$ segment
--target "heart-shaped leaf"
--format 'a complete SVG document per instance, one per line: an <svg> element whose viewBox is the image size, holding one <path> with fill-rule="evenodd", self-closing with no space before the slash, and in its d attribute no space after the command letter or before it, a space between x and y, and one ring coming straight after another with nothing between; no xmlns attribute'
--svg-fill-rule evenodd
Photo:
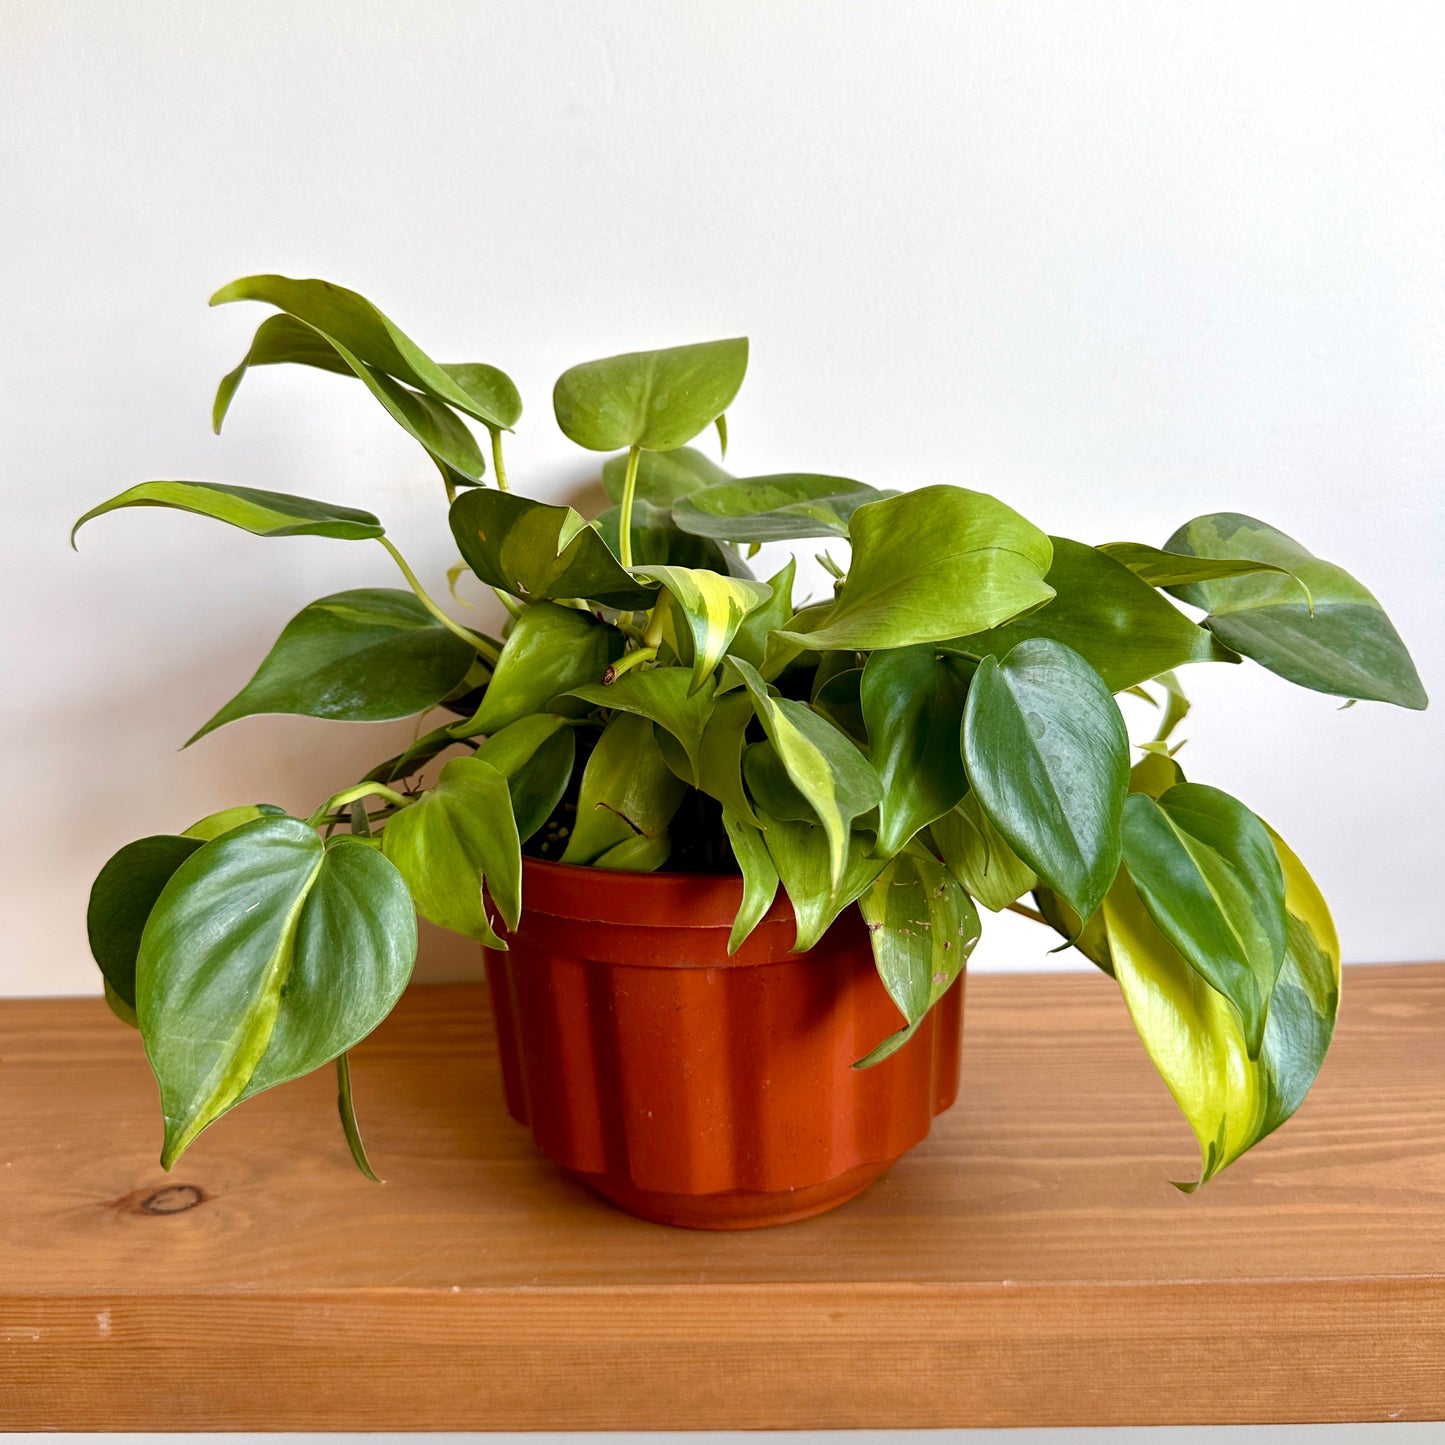
<svg viewBox="0 0 1445 1445"><path fill-rule="evenodd" d="M523 607L514 622L478 710L469 720L451 729L456 736L488 735L549 706L552 700L585 683L598 682L622 649L623 636L588 613L549 602L536 602ZM570 711L564 706L553 711Z"/></svg>
<svg viewBox="0 0 1445 1445"><path fill-rule="evenodd" d="M1207 611L1206 625L1230 647L1300 686L1334 695L1389 702L1412 709L1424 709L1428 699L1407 649L1375 597L1343 569L1315 557L1292 538L1253 518L1231 512L1198 517L1173 534L1166 545L1169 551L1190 556L1244 558L1275 564L1291 575L1267 574L1197 582L1170 588L1178 598ZM1307 587L1313 605L1302 599L1296 578Z"/></svg>
<svg viewBox="0 0 1445 1445"><path fill-rule="evenodd" d="M307 605L287 625L249 683L190 738L187 746L226 723L257 714L293 714L349 721L381 721L411 716L435 705L462 681L475 658L474 650L433 618L412 593L394 589L368 588L334 594Z"/></svg>
<svg viewBox="0 0 1445 1445"><path fill-rule="evenodd" d="M780 474L720 482L686 494L672 506L673 521L685 532L731 542L765 542L825 536L848 537L850 519L859 506L895 495L846 478L808 474Z"/></svg>
<svg viewBox="0 0 1445 1445"><path fill-rule="evenodd" d="M708 683L747 615L770 600L771 588L765 583L722 576L711 571L668 566L633 567L633 575L640 580L659 584L671 597L684 619L692 642L691 690L696 693Z"/></svg>
<svg viewBox="0 0 1445 1445"><path fill-rule="evenodd" d="M294 819L268 816L207 842L181 864L166 885L146 925L137 962L137 1011L150 1062L160 1085L166 1132L161 1164L168 1169L202 1129L243 1099L330 1062L370 1033L393 1008L410 975L416 951L415 918L407 888L394 867L374 847L342 835L324 845L313 829Z"/></svg>
<svg viewBox="0 0 1445 1445"><path fill-rule="evenodd" d="M948 659L938 657L930 645L874 652L861 671L860 698L872 762L882 782L878 847L886 857L897 853L918 831L957 806L967 789L959 739L968 685Z"/></svg>
<svg viewBox="0 0 1445 1445"><path fill-rule="evenodd" d="M805 619L801 613L780 636L797 646L814 649L884 649L945 640L997 626L1046 602L1054 593L1043 580L1053 557L1048 537L1013 510L990 496L951 486L934 486L861 506L851 518L852 564L832 606Z"/></svg>
<svg viewBox="0 0 1445 1445"><path fill-rule="evenodd" d="M1239 1010L1249 1057L1257 1058L1263 1039L1268 1004L1285 951L1284 877L1265 826L1247 807L1220 789L1183 782L1166 790L1156 801L1142 792L1132 792L1126 801L1122 827L1124 863L1154 923L1192 967Z"/></svg>
<svg viewBox="0 0 1445 1445"><path fill-rule="evenodd" d="M1339 994L1339 946L1327 908L1311 878L1289 848L1270 831L1284 876L1287 919L1285 959L1276 980L1258 1058L1250 1058L1238 1013L1174 948L1154 923L1126 871L1121 873L1102 908L1116 976L1140 1038L1199 1141L1203 1165L1198 1183L1178 1186L1187 1191L1196 1189L1290 1117L1306 1095L1318 1072L1333 1033Z"/></svg>
<svg viewBox="0 0 1445 1445"><path fill-rule="evenodd" d="M745 375L748 358L747 338L735 338L653 351L626 354L574 366L561 376L554 387L554 408L559 426L572 441L589 450L608 451L636 447L649 451L668 451L681 446L711 425L733 401Z"/></svg>
<svg viewBox="0 0 1445 1445"><path fill-rule="evenodd" d="M1053 561L1045 580L1057 595L1037 611L997 628L946 645L973 656L1004 656L1019 640L1044 636L1069 646L1094 668L1116 693L1187 662L1239 660L1206 629L1198 626L1125 566L1099 550L1065 538L1052 537Z"/></svg>
<svg viewBox="0 0 1445 1445"><path fill-rule="evenodd" d="M450 760L442 769L436 785L388 820L382 835L383 852L405 878L418 912L432 923L495 948L504 948L487 913L483 895L484 886L509 929L516 928L521 906L521 860L519 835L506 778L488 762L475 756Z"/></svg>
<svg viewBox="0 0 1445 1445"><path fill-rule="evenodd" d="M1016 854L1085 919L1093 914L1113 881L1121 858L1120 824L1129 775L1128 739L1123 720L1106 684L1078 654L1059 642L1032 638L1016 645L1001 664L991 656L981 663L971 683L963 728L963 752L968 779L981 807Z"/></svg>
<svg viewBox="0 0 1445 1445"><path fill-rule="evenodd" d="M623 568L596 530L571 507L551 506L490 489L474 489L460 495L450 509L451 530L463 557L482 582L529 600L584 599L620 610L637 610L652 606L657 590L639 584Z"/></svg>
<svg viewBox="0 0 1445 1445"><path fill-rule="evenodd" d="M757 670L735 657L729 663L738 670L752 698L757 717L794 785L814 808L829 846L829 881L834 890L840 887L845 873L850 830L853 820L880 804L883 789L875 770L854 744L808 705L771 695Z"/></svg>
<svg viewBox="0 0 1445 1445"><path fill-rule="evenodd" d="M72 528L71 541L86 522L105 513L128 507L151 506L171 508L217 519L259 536L319 536L347 540L363 540L381 537L385 531L377 518L370 513L302 497L224 484L190 481L148 481L131 488L84 514Z"/></svg>

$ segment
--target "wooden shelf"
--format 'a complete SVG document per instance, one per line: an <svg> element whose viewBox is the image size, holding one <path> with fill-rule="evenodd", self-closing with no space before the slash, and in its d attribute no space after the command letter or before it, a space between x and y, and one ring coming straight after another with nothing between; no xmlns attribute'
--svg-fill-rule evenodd
<svg viewBox="0 0 1445 1445"><path fill-rule="evenodd" d="M1413 1419L1445 1417L1445 964L1350 970L1339 1037L1314 1094L1294 1121L1195 1198L1169 1187L1194 1169L1193 1142L1133 1037L1115 990L1101 977L1044 975L971 979L961 1101L919 1148L857 1202L810 1223L738 1235L697 1234L638 1223L597 1200L545 1163L503 1110L484 991L476 987L417 988L354 1059L358 1109L384 1187L361 1179L347 1157L325 1072L250 1102L203 1137L169 1178L159 1171L156 1094L137 1039L93 999L0 1004L0 1428L12 1430L778 1428L1057 1425Z"/></svg>

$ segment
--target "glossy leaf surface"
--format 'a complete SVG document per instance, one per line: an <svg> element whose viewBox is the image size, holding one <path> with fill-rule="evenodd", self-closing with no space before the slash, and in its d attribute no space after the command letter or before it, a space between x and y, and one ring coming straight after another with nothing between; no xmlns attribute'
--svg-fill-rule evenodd
<svg viewBox="0 0 1445 1445"><path fill-rule="evenodd" d="M80 528L91 519L122 508L148 506L163 507L214 518L259 536L309 535L360 541L380 537L384 531L378 519L368 512L296 496L218 483L161 480L141 483L83 514L72 530L72 543Z"/></svg>
<svg viewBox="0 0 1445 1445"><path fill-rule="evenodd" d="M677 740L685 752L691 773L689 781L696 781L703 731L712 714L712 688L708 687L699 692L692 691L687 670L678 667L634 668L609 685L593 684L574 689L570 695L593 706L623 711L651 720Z"/></svg>
<svg viewBox="0 0 1445 1445"><path fill-rule="evenodd" d="M859 694L872 762L883 785L878 846L885 855L895 854L921 829L958 805L966 790L960 740L967 685L949 661L938 656L930 645L872 653L862 670Z"/></svg>
<svg viewBox="0 0 1445 1445"><path fill-rule="evenodd" d="M747 368L748 342L744 337L651 351L625 354L574 366L559 378L554 389L554 408L559 426L569 439L589 450L610 451L636 446L648 451L666 451L682 446L712 424L734 400Z"/></svg>
<svg viewBox="0 0 1445 1445"><path fill-rule="evenodd" d="M980 805L1017 856L1085 918L1094 912L1113 881L1121 856L1120 825L1129 772L1129 745L1124 723L1108 687L1080 656L1060 643L1042 638L1020 642L1001 663L990 657L980 665L971 684L962 732L967 777Z"/></svg>
<svg viewBox="0 0 1445 1445"><path fill-rule="evenodd" d="M1127 567L1138 577L1152 587L1163 588L1266 572L1293 576L1289 569L1266 562L1241 558L1205 557L1155 548L1144 544L1123 542L1102 545L1099 550ZM1308 589L1296 578L1295 593L1300 600L1309 601Z"/></svg>
<svg viewBox="0 0 1445 1445"><path fill-rule="evenodd" d="M1196 518L1173 535L1165 546L1171 551L1201 557L1244 557L1287 567L1292 576L1266 574L1195 583L1172 589L1182 600L1207 610L1206 625L1232 648L1299 686L1346 697L1389 702L1412 709L1424 709L1428 699L1407 649L1375 597L1343 569L1315 557L1293 539L1266 524L1241 514L1221 513ZM1294 576L1306 583L1314 608L1303 600Z"/></svg>
<svg viewBox="0 0 1445 1445"><path fill-rule="evenodd" d="M333 594L308 605L289 622L249 683L188 740L192 743L226 723L257 714L293 714L350 721L381 721L411 716L435 705L462 681L475 658L475 650L435 620L410 591L370 588Z"/></svg>
<svg viewBox="0 0 1445 1445"><path fill-rule="evenodd" d="M481 581L525 599L540 600L581 598L622 610L649 608L655 599L655 588L643 587L626 572L596 530L570 507L551 506L491 489L473 489L459 496L450 509L451 530L464 559Z"/></svg>
<svg viewBox="0 0 1445 1445"><path fill-rule="evenodd" d="M682 530L701 536L736 542L766 542L826 536L848 537L850 518L859 506L893 495L847 478L807 474L782 474L724 481L683 495L672 507L673 520Z"/></svg>
<svg viewBox="0 0 1445 1445"><path fill-rule="evenodd" d="M681 531L673 522L670 511L639 498L635 503L632 522L632 553L635 566L666 565L707 569L727 576L752 579L753 573L741 556L731 545ZM620 555L621 507L612 507L595 519L595 527L614 555ZM669 457L672 453L660 454L644 453L643 457Z"/></svg>
<svg viewBox="0 0 1445 1445"><path fill-rule="evenodd" d="M667 566L633 568L633 575L646 582L655 582L668 592L684 620L693 645L691 688L695 693L708 682L748 613L766 603L772 595L768 584L723 576L711 571Z"/></svg>
<svg viewBox="0 0 1445 1445"><path fill-rule="evenodd" d="M495 932L485 905L483 887L509 928L515 928L520 914L521 874L520 841L506 778L488 762L475 756L450 760L441 770L436 785L388 820L382 835L383 852L404 877L418 912L436 925L496 948L506 948Z"/></svg>
<svg viewBox="0 0 1445 1445"><path fill-rule="evenodd" d="M565 794L573 770L576 748L573 730L559 714L546 713L523 718L487 738L473 756L493 767L506 779L519 839L523 843L541 828Z"/></svg>
<svg viewBox="0 0 1445 1445"><path fill-rule="evenodd" d="M792 599L797 559L790 557L784 567L767 582L771 594L767 600L749 612L740 625L728 649L730 654L741 658L760 669L766 681L773 679L764 666L769 632L785 625L794 612Z"/></svg>
<svg viewBox="0 0 1445 1445"><path fill-rule="evenodd" d="M1066 644L1085 659L1116 693L1187 662L1238 660L1206 629L1198 626L1128 568L1101 551L1066 538L1053 537L1053 561L1045 580L1057 596L1034 613L994 629L949 644L973 655L1005 656L1019 641L1042 636Z"/></svg>
<svg viewBox="0 0 1445 1445"><path fill-rule="evenodd" d="M410 976L417 946L412 902L398 872L375 848L344 836L324 845L313 829L292 818L262 818L205 844L181 865L163 891L144 931L137 967L137 1011L146 1049L160 1086L166 1130L161 1163L168 1169L201 1130L239 1101L330 1062L370 1033L392 1009Z"/></svg>
<svg viewBox="0 0 1445 1445"><path fill-rule="evenodd" d="M1157 801L1140 792L1130 793L1123 814L1123 858L1140 898L1157 927L1198 973L1238 1009L1250 1058L1257 1057L1262 1043L1269 1001L1285 950L1284 879L1276 853L1263 824L1247 807L1223 791L1202 784L1180 783L1163 792Z"/></svg>
<svg viewBox="0 0 1445 1445"><path fill-rule="evenodd" d="M835 602L823 612L809 617L804 629L801 614L781 636L811 649L883 649L944 640L994 627L1047 601L1054 594L1043 580L1053 558L1047 536L1006 505L987 495L951 486L934 486L861 506L851 518L852 562Z"/></svg>
<svg viewBox="0 0 1445 1445"><path fill-rule="evenodd" d="M1339 946L1327 908L1304 867L1278 836L1271 834L1284 873L1287 922L1285 959L1277 979L1258 1059L1250 1059L1237 1012L1186 961L1155 926L1126 873L1121 874L1103 909L1116 976L1140 1038L1198 1139L1202 1158L1201 1185L1292 1115L1313 1083L1332 1036L1339 995Z"/></svg>

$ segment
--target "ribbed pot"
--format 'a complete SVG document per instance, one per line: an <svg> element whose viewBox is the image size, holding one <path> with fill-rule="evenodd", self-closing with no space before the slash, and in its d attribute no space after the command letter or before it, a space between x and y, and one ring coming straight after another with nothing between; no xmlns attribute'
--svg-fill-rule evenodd
<svg viewBox="0 0 1445 1445"><path fill-rule="evenodd" d="M508 1107L545 1154L604 1197L642 1218L686 1227L732 1229L788 1222L822 1212L857 1195L927 1134L934 1116L954 1103L958 1086L963 990L961 977L903 1049L870 1070L850 1066L902 1023L877 977L865 926L850 907L809 954L793 954L793 911L782 894L740 951L730 959L725 948L741 894L741 879L681 874L627 874L527 860L524 864L524 912L507 952L485 951Z"/></svg>

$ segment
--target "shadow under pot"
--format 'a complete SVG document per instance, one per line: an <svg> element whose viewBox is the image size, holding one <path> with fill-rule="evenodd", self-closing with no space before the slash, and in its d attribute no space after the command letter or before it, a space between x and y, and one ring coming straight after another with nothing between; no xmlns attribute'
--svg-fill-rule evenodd
<svg viewBox="0 0 1445 1445"><path fill-rule="evenodd" d="M823 1212L856 1196L920 1141L957 1096L963 1010L962 975L903 1048L879 1065L860 1071L851 1066L902 1022L877 976L865 924L849 907L811 952L793 954L794 918L783 894L735 956L725 950L743 885L738 877L659 873L634 874L525 860L522 916L506 952L485 950L507 1105L513 1118L530 1128L541 1151L607 1200L647 1220L693 1228L740 1229L795 1221Z"/></svg>

